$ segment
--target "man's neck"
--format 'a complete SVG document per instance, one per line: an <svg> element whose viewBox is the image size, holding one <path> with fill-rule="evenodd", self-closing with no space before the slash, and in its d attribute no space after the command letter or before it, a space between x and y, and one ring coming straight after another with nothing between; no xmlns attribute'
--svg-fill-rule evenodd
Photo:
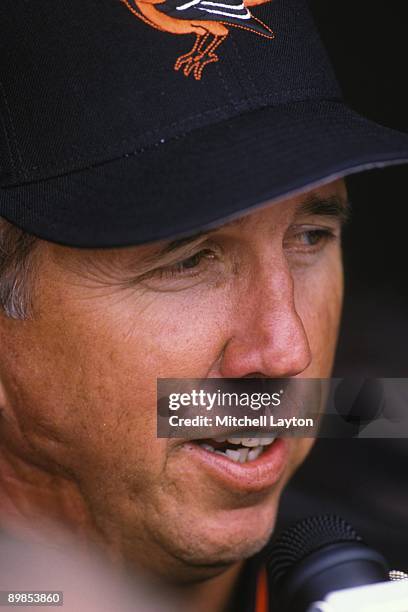
<svg viewBox="0 0 408 612"><path fill-rule="evenodd" d="M193 610L196 612L227 612L229 609L229 605L240 574L242 570L244 562L238 562L221 574L209 580L183 587L181 596L187 610Z"/></svg>

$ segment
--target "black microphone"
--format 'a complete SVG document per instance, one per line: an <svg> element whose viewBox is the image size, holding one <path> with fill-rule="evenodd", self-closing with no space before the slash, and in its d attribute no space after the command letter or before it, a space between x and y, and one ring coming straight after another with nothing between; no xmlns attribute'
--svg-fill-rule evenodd
<svg viewBox="0 0 408 612"><path fill-rule="evenodd" d="M280 612L304 612L315 602L323 600L328 593L338 590L388 581L389 577L389 570L383 556L366 545L363 540L345 520L335 515L323 515L303 519L283 532L269 548L266 560L273 596L277 598Z"/></svg>

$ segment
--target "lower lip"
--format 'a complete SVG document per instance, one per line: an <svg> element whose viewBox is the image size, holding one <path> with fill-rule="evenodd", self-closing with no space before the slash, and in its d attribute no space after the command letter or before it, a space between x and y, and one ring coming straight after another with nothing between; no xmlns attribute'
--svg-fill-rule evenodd
<svg viewBox="0 0 408 612"><path fill-rule="evenodd" d="M264 491L275 485L280 479L286 467L289 451L288 439L276 439L272 444L268 446L256 460L243 463L237 463L223 456L204 449L198 444L189 442L183 444L181 448L188 452L190 459L205 470L208 474L219 482L223 486L243 493Z"/></svg>

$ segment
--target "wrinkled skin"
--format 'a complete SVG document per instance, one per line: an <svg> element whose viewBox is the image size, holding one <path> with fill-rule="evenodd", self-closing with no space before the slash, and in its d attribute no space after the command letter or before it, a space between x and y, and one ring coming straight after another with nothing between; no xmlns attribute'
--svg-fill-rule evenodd
<svg viewBox="0 0 408 612"><path fill-rule="evenodd" d="M176 263L149 262L163 243L124 249L84 251L43 242L37 252L33 317L26 321L14 321L0 314L0 524L13 526L18 519L29 530L42 516L57 520L86 540L97 542L114 560L183 582L216 576L263 547L273 530L280 493L313 444L310 439L291 439L289 459L279 482L268 490L243 495L221 487L189 461L181 440L156 439L155 399L156 377L325 377L330 375L338 332L343 289L340 236L342 222L335 216L299 213L299 207L310 197L308 193L258 209L237 222L222 226L187 253L176 256ZM314 190L314 197L346 199L345 184L341 180Z"/></svg>

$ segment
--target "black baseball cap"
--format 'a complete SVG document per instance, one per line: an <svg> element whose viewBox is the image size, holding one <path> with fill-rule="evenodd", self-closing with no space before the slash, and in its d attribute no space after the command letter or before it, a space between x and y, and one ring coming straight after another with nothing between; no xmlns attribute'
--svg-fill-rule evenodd
<svg viewBox="0 0 408 612"><path fill-rule="evenodd" d="M110 247L132 245L188 234L220 224L256 207L353 173L408 161L408 135L376 125L347 108L305 0L109 0L2 0L0 10L0 216L26 231L47 240L76 247Z"/></svg>

